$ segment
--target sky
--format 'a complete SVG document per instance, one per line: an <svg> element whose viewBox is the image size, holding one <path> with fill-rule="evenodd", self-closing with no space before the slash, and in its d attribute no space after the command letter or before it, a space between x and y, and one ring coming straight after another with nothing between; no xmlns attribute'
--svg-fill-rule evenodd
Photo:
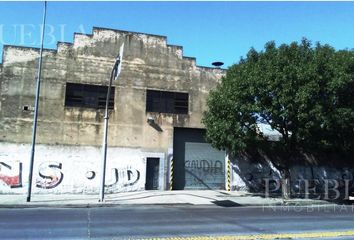
<svg viewBox="0 0 354 240"><path fill-rule="evenodd" d="M47 11L47 28L44 47L55 49L57 41L73 42L73 32L92 33L92 26L109 28L167 36L168 44L183 46L184 56L195 57L199 66L211 66L211 62L218 61L224 62L226 68L238 62L241 56L245 56L252 46L257 50L262 50L266 42L274 40L277 45L298 41L305 37L314 43L319 41L324 44L329 44L337 49L354 48L354 2L145 2L48 2ZM35 47L40 47L40 33L44 2L0 2L0 53L2 53L3 45L15 45Z"/></svg>

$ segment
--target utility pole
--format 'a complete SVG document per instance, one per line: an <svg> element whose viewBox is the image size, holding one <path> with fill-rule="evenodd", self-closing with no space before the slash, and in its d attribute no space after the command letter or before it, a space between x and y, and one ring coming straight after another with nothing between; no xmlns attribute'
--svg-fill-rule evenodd
<svg viewBox="0 0 354 240"><path fill-rule="evenodd" d="M41 76L42 64L43 46L44 38L45 27L46 17L47 3L45 0L44 4L43 23L42 27L41 40L40 55L38 63L38 69L37 78L36 91L35 102L34 119L32 133L32 143L30 160L29 177L28 185L27 198L27 202L30 202L31 198L32 180L35 151L36 135L37 126L38 110L39 99L40 89Z"/></svg>
<svg viewBox="0 0 354 240"><path fill-rule="evenodd" d="M104 133L102 149L102 154L103 158L101 168L101 181L100 190L99 201L103 203L104 197L105 181L106 163L107 153L108 131L108 127L109 113L108 111L109 103L111 88L113 79L117 80L121 70L121 66L122 60L123 55L124 43L123 43L120 48L119 54L116 58L115 63L111 72L111 74L108 88L107 92L105 109L104 124Z"/></svg>

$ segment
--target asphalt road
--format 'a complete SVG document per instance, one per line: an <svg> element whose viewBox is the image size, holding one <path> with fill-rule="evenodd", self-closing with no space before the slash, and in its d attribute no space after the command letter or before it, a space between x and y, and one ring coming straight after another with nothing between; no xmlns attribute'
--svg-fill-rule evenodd
<svg viewBox="0 0 354 240"><path fill-rule="evenodd" d="M290 207L212 207L190 206L127 206L92 208L36 208L14 209L0 209L0 239L127 239L135 239L159 237L215 236L261 234L298 233L324 233L354 230L354 205L352 206L342 206ZM354 236L342 238L334 236L330 239L354 239ZM318 235L315 239L319 239Z"/></svg>

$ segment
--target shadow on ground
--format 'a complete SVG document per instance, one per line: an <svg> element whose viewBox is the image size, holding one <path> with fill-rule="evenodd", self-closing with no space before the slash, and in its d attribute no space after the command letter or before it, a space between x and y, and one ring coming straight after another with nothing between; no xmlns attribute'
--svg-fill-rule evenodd
<svg viewBox="0 0 354 240"><path fill-rule="evenodd" d="M218 201L213 201L211 202L218 206L223 207L238 207L242 206L242 205L232 201L228 200L222 200Z"/></svg>

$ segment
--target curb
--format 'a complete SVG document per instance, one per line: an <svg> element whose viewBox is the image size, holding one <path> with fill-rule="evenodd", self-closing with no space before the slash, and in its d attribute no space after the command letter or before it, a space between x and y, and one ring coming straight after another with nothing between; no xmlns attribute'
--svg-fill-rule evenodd
<svg viewBox="0 0 354 240"><path fill-rule="evenodd" d="M116 204L110 203L104 204L100 203L84 204L57 204L59 205L51 204L39 203L37 204L16 204L12 205L8 204L0 204L0 209L12 209L19 208L17 209L26 208L91 208L112 207L123 207L127 206L132 207L151 207L168 206L172 207L187 206L199 206L188 203L182 203L172 204L166 203L144 204ZM207 206L209 205L204 205Z"/></svg>
<svg viewBox="0 0 354 240"><path fill-rule="evenodd" d="M296 202L297 201L291 201L287 202L279 203L249 204L251 203L245 204L241 204L237 206L229 205L231 206L222 206L214 204L202 204L180 203L175 203L177 204L169 203L142 204L119 204L109 203L105 204L105 203L72 204L47 204L43 203L33 204L16 204L12 205L8 204L0 204L0 209L14 209L37 208L91 208L114 207L201 207L205 208L214 207L230 207L234 208L241 207L267 207L290 206L335 206L340 205L335 203L321 202L314 202L308 201L304 202L300 201ZM351 206L351 204L340 204L342 205Z"/></svg>

